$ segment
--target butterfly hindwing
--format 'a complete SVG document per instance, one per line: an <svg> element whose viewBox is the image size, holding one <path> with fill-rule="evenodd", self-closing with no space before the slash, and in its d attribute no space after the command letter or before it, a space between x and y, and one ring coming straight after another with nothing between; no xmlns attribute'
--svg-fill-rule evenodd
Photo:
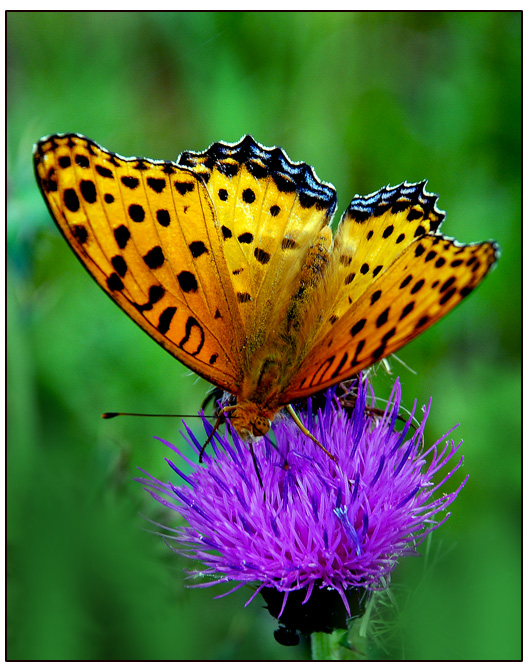
<svg viewBox="0 0 531 669"><path fill-rule="evenodd" d="M84 137L72 134L54 136L41 140L35 149L35 164L38 181L55 221L81 261L100 285L121 308L161 345L187 366L222 388L235 393L241 384L239 351L243 343L238 337L239 312L230 285L230 280L221 247L222 241L210 198L201 179L185 168L175 164L138 159L128 159L108 152Z"/></svg>
<svg viewBox="0 0 531 669"><path fill-rule="evenodd" d="M416 239L430 232L436 232L446 214L436 208L436 196L425 191L425 182L410 184L406 182L396 187L385 187L368 196L355 196L343 216L334 241L334 255L331 261L329 275L333 275L337 285L336 291L337 297L334 314L337 320L359 298L378 277L390 267L395 259Z"/></svg>
<svg viewBox="0 0 531 669"><path fill-rule="evenodd" d="M267 330L272 330L284 316L292 293L296 290L308 251L324 231L331 241L330 220L336 206L336 194L334 188L319 181L312 168L303 163L292 163L281 148L267 148L259 144L249 135L235 144L216 142L202 153L184 152L177 161L203 178L214 205L224 242L223 248L237 300L240 307L250 350L256 350L265 340Z"/></svg>

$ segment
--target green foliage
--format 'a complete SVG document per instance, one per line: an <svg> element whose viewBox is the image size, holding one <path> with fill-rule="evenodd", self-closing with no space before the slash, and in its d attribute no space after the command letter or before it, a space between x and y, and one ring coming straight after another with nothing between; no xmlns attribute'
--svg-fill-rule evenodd
<svg viewBox="0 0 531 669"><path fill-rule="evenodd" d="M179 421L164 419L98 419L102 411L196 413L207 387L158 347L117 309L84 272L54 226L33 180L31 144L46 133L77 131L122 154L173 160L184 149L201 150L216 140L236 141L247 132L266 145L281 145L292 159L313 164L319 177L336 185L341 210L355 193L370 193L383 185L428 178L448 216L442 231L465 242L497 238L503 251L497 269L463 305L398 354L417 375L392 360L393 374L400 374L407 408L417 396L421 404L434 397L427 437L432 442L456 423L470 480L453 508L453 516L435 537L451 549L416 589L425 561L406 558L394 574L396 584L412 593L400 616L397 645L371 652L371 659L448 660L515 660L520 655L520 570L521 160L521 14L516 12L217 13L9 12L7 16L8 202L8 660L297 660L310 658L309 644L287 649L273 642L275 623L256 601L244 610L249 592L214 601L224 588L184 590L184 563L156 537L142 530L150 526L138 513L174 526L178 518L163 514L132 479L139 466L166 479L171 474L162 458L168 454L152 434L181 444ZM390 394L391 380L382 370L376 382L382 395Z"/></svg>

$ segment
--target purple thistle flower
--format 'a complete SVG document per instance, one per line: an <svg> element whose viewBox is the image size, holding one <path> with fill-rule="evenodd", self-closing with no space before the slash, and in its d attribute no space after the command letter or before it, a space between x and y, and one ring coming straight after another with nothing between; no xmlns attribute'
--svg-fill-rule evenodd
<svg viewBox="0 0 531 669"><path fill-rule="evenodd" d="M435 485L434 476L445 467L461 445L452 441L441 444L451 430L429 448L423 449L423 434L430 406L411 437L414 410L404 424L396 429L402 389L397 379L383 415L374 413L374 396L368 382L360 382L354 407L350 412L344 409L331 389L326 392L324 406L313 415L310 399L303 422L337 459L337 464L298 430L293 421L280 419L273 427L277 446L267 438L253 445L263 487L256 473L250 449L232 429L230 438L216 433L212 439L213 455L205 454L203 466L191 461L170 443L161 440L192 468L188 475L167 458L169 464L185 483L177 485L152 478L138 479L154 498L186 519L188 526L179 526L165 536L175 542L175 552L199 560L205 566L191 575L211 578L195 587L203 587L223 582L235 584L226 595L249 583L258 586L246 605L261 591L270 609L280 620L290 610L288 595L302 612L315 591L314 600L327 591L344 604L343 615L351 615L352 593L357 592L358 603L363 592L387 588L391 573L402 555L415 554L417 546L451 514L440 515L453 502L467 479L451 494L435 494L462 464L462 459ZM287 625L304 632L330 629L329 621L322 627L299 622ZM201 444L185 424L187 442L199 453ZM213 428L204 420L208 434ZM368 408L367 395L373 397Z"/></svg>

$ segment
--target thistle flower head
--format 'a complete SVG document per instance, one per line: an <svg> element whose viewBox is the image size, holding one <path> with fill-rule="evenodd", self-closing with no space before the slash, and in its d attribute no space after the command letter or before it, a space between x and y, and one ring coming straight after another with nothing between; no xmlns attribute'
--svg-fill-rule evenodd
<svg viewBox="0 0 531 669"><path fill-rule="evenodd" d="M302 609L315 591L330 590L343 601L347 616L351 613L348 594L354 589L371 590L385 588L400 556L415 553L418 545L448 517L447 509L465 483L452 493L440 495L439 489L462 464L462 459L447 472L447 465L459 447L453 441L442 443L449 433L425 449L423 436L429 405L418 425L413 427L413 411L405 422L398 421L401 393L398 378L384 413L375 414L372 390L366 381L358 383L356 400L350 411L343 408L332 390L326 392L324 407L313 414L310 400L302 422L338 460L334 462L288 419L280 419L273 427L276 445L266 438L253 446L262 484L258 478L249 445L241 441L236 433L213 435L213 454L205 455L203 466L191 461L172 444L163 441L181 461L187 462L191 471L186 474L176 458L166 460L182 482L162 482L150 476L140 480L155 499L184 518L188 525L175 527L169 536L177 552L200 561L203 566L195 573L207 578L202 587L222 582L231 583L230 593L248 583L257 585L250 602L259 591L280 593L279 618L290 594L295 592ZM184 438L198 452L202 445L186 425ZM433 477L444 468L446 473L436 484ZM207 432L213 428L205 421Z"/></svg>

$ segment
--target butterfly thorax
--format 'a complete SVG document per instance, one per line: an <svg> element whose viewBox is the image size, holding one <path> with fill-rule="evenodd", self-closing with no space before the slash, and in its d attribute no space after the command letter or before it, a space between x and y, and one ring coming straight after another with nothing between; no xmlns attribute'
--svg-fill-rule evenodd
<svg viewBox="0 0 531 669"><path fill-rule="evenodd" d="M272 421L282 405L279 401L278 389L279 385L279 380L283 367L281 358L271 354L263 357L258 352L255 358L255 368L245 375L242 385L241 391L238 395L236 408L232 414L231 421L234 427L240 436L247 440L263 436L269 431Z"/></svg>

